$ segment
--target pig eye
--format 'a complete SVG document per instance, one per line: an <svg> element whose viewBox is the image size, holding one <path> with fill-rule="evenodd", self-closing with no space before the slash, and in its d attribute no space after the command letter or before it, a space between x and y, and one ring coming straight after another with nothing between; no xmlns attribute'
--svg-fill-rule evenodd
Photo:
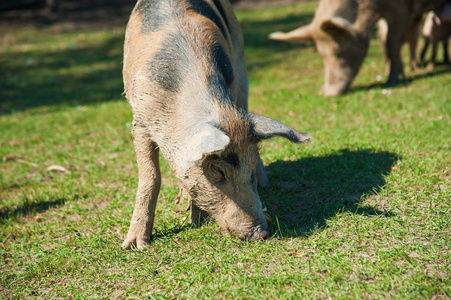
<svg viewBox="0 0 451 300"><path fill-rule="evenodd" d="M225 174L223 170L219 167L217 165L211 164L210 167L211 172L210 173L211 176L214 181L221 182L225 180Z"/></svg>

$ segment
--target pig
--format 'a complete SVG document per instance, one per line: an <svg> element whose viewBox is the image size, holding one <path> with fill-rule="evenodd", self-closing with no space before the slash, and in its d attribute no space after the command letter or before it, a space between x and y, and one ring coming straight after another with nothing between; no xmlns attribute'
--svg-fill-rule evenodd
<svg viewBox="0 0 451 300"><path fill-rule="evenodd" d="M434 11L429 12L423 25L422 34L424 38L425 42L424 46L421 52L420 59L423 63L425 59L425 55L430 43L432 42L432 50L431 59L428 63L426 67L427 71L432 71L436 60L436 56L439 42L442 42L443 46L444 54L444 63L449 64L448 43L451 36L451 4L449 2Z"/></svg>
<svg viewBox="0 0 451 300"><path fill-rule="evenodd" d="M233 235L245 240L258 240L269 238L269 231L256 186L265 178L263 165L259 156L259 141L276 136L284 137L295 143L302 143L311 139L309 135L297 131L278 121L248 112L248 81L244 61L244 43L241 30L230 3L226 0L139 0L132 12L125 34L123 72L125 95L133 110L133 128L132 133L139 171L139 180L134 210L129 230L122 247L126 249L133 247L141 249L147 246L151 238L156 204L161 182L159 155L160 150L189 198L191 213L191 222L196 225L205 217L209 216L217 221L226 235Z"/></svg>
<svg viewBox="0 0 451 300"><path fill-rule="evenodd" d="M320 92L327 97L336 96L347 90L357 73L366 55L373 27L377 20L384 18L388 25L388 30L386 46L387 50L387 55L390 60L390 71L386 85L393 85L397 83L400 76L404 76L403 65L400 54L400 49L407 31L414 17L445 2L447 0L401 0L397 1L389 0L320 0L319 4L312 22L308 25L302 26L288 33L276 32L270 34L269 39L292 42L309 42L314 43L323 60L325 68L325 82Z"/></svg>

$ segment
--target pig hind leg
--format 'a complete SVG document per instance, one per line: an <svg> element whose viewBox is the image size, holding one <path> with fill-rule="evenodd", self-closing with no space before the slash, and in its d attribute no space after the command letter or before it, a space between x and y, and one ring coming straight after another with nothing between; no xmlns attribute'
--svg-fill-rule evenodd
<svg viewBox="0 0 451 300"><path fill-rule="evenodd" d="M415 34L409 42L410 58L410 66L412 71L415 72L418 70L417 62L416 57L416 52L418 41L418 34Z"/></svg>
<svg viewBox="0 0 451 300"><path fill-rule="evenodd" d="M425 59L426 53L428 49L430 42L430 38L425 37L424 45L420 55L420 60L423 65L425 61Z"/></svg>
<svg viewBox="0 0 451 300"><path fill-rule="evenodd" d="M432 44L432 50L431 59L428 63L426 67L426 70L429 72L433 71L434 66L436 59L437 54L438 46L439 41L437 39L433 39Z"/></svg>
<svg viewBox="0 0 451 300"><path fill-rule="evenodd" d="M133 133L132 131L139 172L139 181L134 211L130 224L130 228L125 240L122 245L123 248L128 249L135 245L140 250L149 244L153 226L155 209L161 184L161 178L159 164L159 152L156 143L152 142L144 127L134 126Z"/></svg>

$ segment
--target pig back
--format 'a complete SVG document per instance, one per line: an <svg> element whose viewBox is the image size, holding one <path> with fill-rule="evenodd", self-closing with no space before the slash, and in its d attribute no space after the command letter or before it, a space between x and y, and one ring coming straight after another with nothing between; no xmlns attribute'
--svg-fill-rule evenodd
<svg viewBox="0 0 451 300"><path fill-rule="evenodd" d="M132 107L134 115L134 124L146 128L152 140L157 143L170 164L176 165L179 153L186 143L187 131L200 122L218 119L222 106L226 103L247 109L247 76L244 68L243 55L243 39L238 22L228 1L212 0L141 0L136 4L127 27L124 48L124 62L123 73L125 94Z"/></svg>

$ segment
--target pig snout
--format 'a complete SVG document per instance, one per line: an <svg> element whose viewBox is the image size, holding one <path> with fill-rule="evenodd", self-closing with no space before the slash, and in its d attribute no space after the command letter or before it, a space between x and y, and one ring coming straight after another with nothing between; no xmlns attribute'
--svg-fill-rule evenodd
<svg viewBox="0 0 451 300"><path fill-rule="evenodd" d="M255 240L264 240L268 238L269 238L269 231L267 230L262 230L264 231L257 232L253 234L252 239Z"/></svg>
<svg viewBox="0 0 451 300"><path fill-rule="evenodd" d="M252 231L254 232L246 233L236 233L236 235L239 239L247 241L249 241L264 240L269 238L270 236L269 230L265 229L257 228L259 229Z"/></svg>

